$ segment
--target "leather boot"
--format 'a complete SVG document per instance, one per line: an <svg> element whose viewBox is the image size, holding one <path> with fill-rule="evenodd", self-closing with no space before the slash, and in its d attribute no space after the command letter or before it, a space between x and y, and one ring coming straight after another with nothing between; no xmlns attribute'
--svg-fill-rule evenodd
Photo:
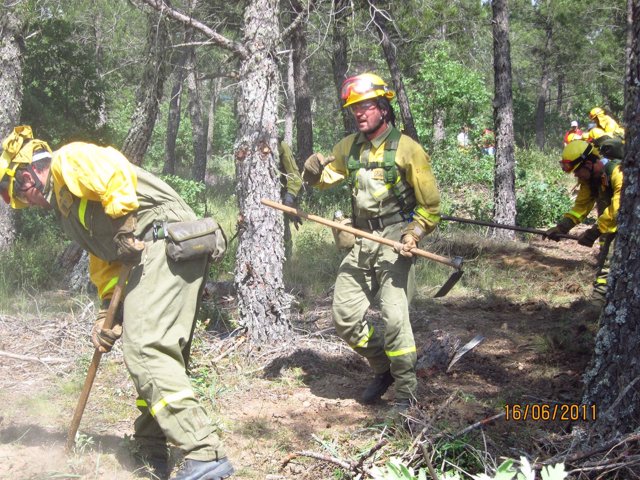
<svg viewBox="0 0 640 480"><path fill-rule="evenodd" d="M379 400L382 396L394 382L394 379L390 371L383 372L385 373L375 375L373 380L369 384L363 392L361 400L363 404L372 404Z"/></svg>
<svg viewBox="0 0 640 480"><path fill-rule="evenodd" d="M171 480L221 480L230 477L234 472L234 468L227 458L223 457L218 460L206 461L201 461L186 459L182 467Z"/></svg>

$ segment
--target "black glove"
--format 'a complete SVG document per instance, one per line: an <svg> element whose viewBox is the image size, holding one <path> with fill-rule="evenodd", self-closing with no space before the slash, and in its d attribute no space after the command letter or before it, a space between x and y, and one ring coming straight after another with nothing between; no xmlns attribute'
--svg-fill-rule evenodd
<svg viewBox="0 0 640 480"><path fill-rule="evenodd" d="M115 323L111 329L104 329L103 327L107 312L107 309L100 309L91 332L91 339L93 346L102 353L106 353L110 351L117 340L121 337L123 329L121 323Z"/></svg>
<svg viewBox="0 0 640 480"><path fill-rule="evenodd" d="M575 226L574 222L570 219L565 217L555 226L545 231L544 238L546 238L555 241L559 241L560 239L559 234L566 234Z"/></svg>
<svg viewBox="0 0 640 480"><path fill-rule="evenodd" d="M588 247L592 247L595 241L600 237L601 233L599 230L597 225L593 225L593 226L581 234L578 239L578 244Z"/></svg>
<svg viewBox="0 0 640 480"><path fill-rule="evenodd" d="M143 242L134 237L137 221L135 211L122 217L117 218L113 220L114 225L116 232L114 236L114 240L116 247L118 259L124 263L129 264L137 264L140 260L142 252L145 246Z"/></svg>
<svg viewBox="0 0 640 480"><path fill-rule="evenodd" d="M283 199L283 204L291 208L297 209L298 207L297 203L297 199L291 192L286 192ZM288 217L295 227L297 231L302 224L302 219L297 215L292 214L287 212Z"/></svg>

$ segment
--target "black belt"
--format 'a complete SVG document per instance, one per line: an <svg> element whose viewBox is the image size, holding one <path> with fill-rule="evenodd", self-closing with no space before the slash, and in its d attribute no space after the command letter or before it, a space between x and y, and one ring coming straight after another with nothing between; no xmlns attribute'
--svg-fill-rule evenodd
<svg viewBox="0 0 640 480"><path fill-rule="evenodd" d="M382 230L386 227L395 224L405 221L405 217L400 213L396 213L388 215L370 218L355 218L354 225L355 228L369 230L371 231Z"/></svg>

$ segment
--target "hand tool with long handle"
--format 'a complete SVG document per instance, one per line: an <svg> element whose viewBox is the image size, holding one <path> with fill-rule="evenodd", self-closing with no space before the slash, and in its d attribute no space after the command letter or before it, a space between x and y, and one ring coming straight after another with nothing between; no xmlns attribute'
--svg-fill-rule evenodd
<svg viewBox="0 0 640 480"><path fill-rule="evenodd" d="M333 228L351 233L356 236L362 237L391 247L398 248L401 244L392 240L385 238L326 219L322 217L311 214L307 214L299 209L292 208L268 199L262 199L261 203L268 206L300 217ZM456 270L435 295L435 297L440 297L445 295L455 284L460 278L462 274L462 265L463 261L462 257L455 257L452 259L442 256L417 248L413 248L410 252L415 255L435 261L456 269Z"/></svg>
<svg viewBox="0 0 640 480"><path fill-rule="evenodd" d="M76 408L72 420L67 436L66 449L69 453L75 444L75 439L86 405L97 371L102 355L102 353L96 348L94 352ZM131 265L123 265L120 271L118 281L110 301L103 327L105 329L110 329L113 325L115 316L122 298L127 279L132 267Z"/></svg>
<svg viewBox="0 0 640 480"><path fill-rule="evenodd" d="M496 228L506 229L530 233L539 235L546 236L546 231L542 230L524 227L508 225L490 222L444 215L440 215L441 220L478 225ZM556 237L574 240L579 240L578 236L566 234L557 234Z"/></svg>

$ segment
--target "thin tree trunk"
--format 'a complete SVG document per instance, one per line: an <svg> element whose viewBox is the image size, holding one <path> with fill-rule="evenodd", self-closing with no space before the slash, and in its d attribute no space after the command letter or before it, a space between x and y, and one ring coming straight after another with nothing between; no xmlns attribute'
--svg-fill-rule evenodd
<svg viewBox="0 0 640 480"><path fill-rule="evenodd" d="M337 93L337 107L341 113L345 135L356 131L356 124L354 118L347 109L343 109L340 94L342 83L347 78L348 64L348 40L345 32L347 31L348 21L351 11L351 0L333 0L334 16L332 43L332 68L334 81Z"/></svg>
<svg viewBox="0 0 640 480"><path fill-rule="evenodd" d="M549 88L550 82L548 56L549 58L552 42L552 29L550 23L546 24L546 37L544 49L542 53L542 67L540 86L538 93L538 97L535 118L536 144L540 150L543 150L545 145L545 122L546 102L549 95Z"/></svg>
<svg viewBox="0 0 640 480"><path fill-rule="evenodd" d="M167 129L165 147L165 163L163 169L163 174L175 174L178 161L176 157L176 145L181 119L182 94L185 75L185 65L188 54L188 49L184 47L179 49L176 55L177 59L173 74L173 83L169 105L167 120ZM185 32L185 43L189 42L190 34Z"/></svg>
<svg viewBox="0 0 640 480"><path fill-rule="evenodd" d="M311 155L313 154L313 138L311 108L311 96L309 86L309 78L306 59L307 53L306 28L305 22L301 22L293 32L292 37L292 41L295 90L296 133L297 153L298 162L302 162ZM299 0L291 0L293 11L296 16L301 13L304 6Z"/></svg>
<svg viewBox="0 0 640 480"><path fill-rule="evenodd" d="M286 70L287 76L285 94L285 106L284 141L291 146L293 145L294 122L295 112L295 85L294 74L293 51L290 51L287 57L287 66ZM300 162L300 155L298 155L298 162ZM298 165L299 169L302 165Z"/></svg>
<svg viewBox="0 0 640 480"><path fill-rule="evenodd" d="M495 84L494 107L494 124L496 128L496 144L494 190L494 207L493 218L496 223L514 225L516 217L515 174L515 164L513 118L512 81L509 34L508 0L492 0L493 16L494 72ZM501 229L494 229L492 236L499 238L511 239L515 238L513 231Z"/></svg>
<svg viewBox="0 0 640 480"><path fill-rule="evenodd" d="M594 425L595 439L610 438L636 430L640 422L640 363L637 356L640 351L640 245L640 222L637 213L640 209L640 165L637 160L640 156L640 2L631 2L632 21L630 27L632 39L627 67L625 118L626 131L625 156L622 167L625 178L617 220L618 227L612 264L607 284L606 303L600 318L600 329L597 335L594 356L585 376L584 403L597 405L598 415Z"/></svg>
<svg viewBox="0 0 640 480"><path fill-rule="evenodd" d="M210 96L207 125L207 162L211 165L210 161L213 154L214 142L215 123L220 90L222 85L222 78L211 79Z"/></svg>
<svg viewBox="0 0 640 480"><path fill-rule="evenodd" d="M19 121L23 94L22 83L23 53L22 22L21 17L5 7L0 7L0 59L0 106L0 154L2 150L1 141L8 136ZM16 234L14 218L14 212L4 201L0 200L0 252L14 244Z"/></svg>
<svg viewBox="0 0 640 480"><path fill-rule="evenodd" d="M403 132L415 140L419 141L409 104L409 100L405 90L400 70L397 63L396 48L389 35L389 1L382 1L370 0L370 7L372 11L374 22L392 78L401 117L403 121ZM386 11L380 10L385 7Z"/></svg>
<svg viewBox="0 0 640 480"><path fill-rule="evenodd" d="M131 126L122 146L122 151L133 164L142 165L143 160L149 144L159 109L159 104L162 97L163 87L167 72L167 66L166 57L168 49L169 37L166 23L163 17L158 14L148 14L147 44L145 51L145 63L142 77L136 99L136 108L131 120Z"/></svg>
<svg viewBox="0 0 640 480"><path fill-rule="evenodd" d="M275 61L275 50L279 38L277 0L252 0L245 11L245 46L249 55L241 63L238 102L238 120L239 130L235 150L237 185L236 189L240 215L239 236L234 281L238 294L238 307L241 323L247 327L252 343L259 344L287 341L291 336L291 326L289 322L290 299L284 290L283 275L284 250L282 213L261 204L261 198L280 199L278 159L277 129L279 78Z"/></svg>
<svg viewBox="0 0 640 480"><path fill-rule="evenodd" d="M195 47L191 46L187 58L186 68L187 74L185 80L189 96L188 109L191 123L194 155L194 161L192 171L192 178L196 181L204 182L205 178L206 170L207 127L203 112L203 107L200 92L200 86L197 77L197 68Z"/></svg>
<svg viewBox="0 0 640 480"><path fill-rule="evenodd" d="M446 135L445 124L445 112L443 109L437 108L433 112L433 144L434 148L438 148L444 140Z"/></svg>

